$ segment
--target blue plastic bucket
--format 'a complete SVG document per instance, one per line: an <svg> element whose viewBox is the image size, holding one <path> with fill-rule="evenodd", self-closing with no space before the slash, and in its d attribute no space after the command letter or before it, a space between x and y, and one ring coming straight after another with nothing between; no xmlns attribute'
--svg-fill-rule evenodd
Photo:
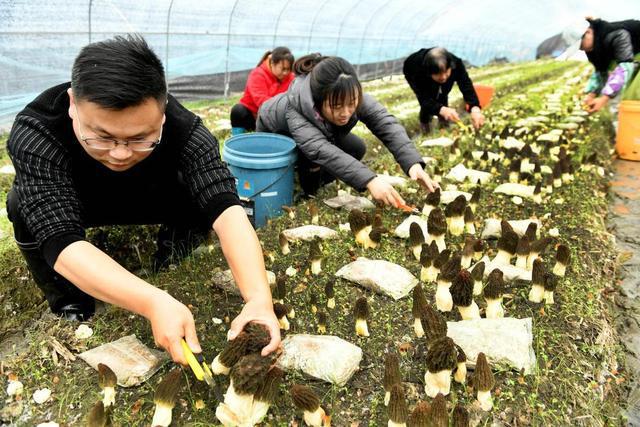
<svg viewBox="0 0 640 427"><path fill-rule="evenodd" d="M236 179L237 190L240 197L252 200L255 204L253 213L256 227L260 227L266 223L267 219L282 214L282 205L291 205L293 198L294 174L294 167L297 156L295 142L291 138L276 134L255 132L234 136L227 140L224 145L222 155Z"/></svg>

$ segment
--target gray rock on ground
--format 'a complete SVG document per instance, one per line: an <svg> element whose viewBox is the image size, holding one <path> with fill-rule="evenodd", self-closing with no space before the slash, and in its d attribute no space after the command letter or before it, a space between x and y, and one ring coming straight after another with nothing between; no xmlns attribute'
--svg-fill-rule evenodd
<svg viewBox="0 0 640 427"><path fill-rule="evenodd" d="M363 353L359 347L338 337L329 335L316 335L300 334L298 335L289 335L282 341L283 352L278 361L279 366L285 370L299 370L311 376L342 387L359 368Z"/></svg>
<svg viewBox="0 0 640 427"><path fill-rule="evenodd" d="M461 346L467 356L467 365L473 368L479 352L485 353L491 365L499 365L508 367L519 371L524 368L524 374L533 374L536 369L536 358L533 347L532 318L519 319L506 317L498 319L486 319L466 320L455 322L447 322L448 330L447 335L453 339L455 343Z"/></svg>
<svg viewBox="0 0 640 427"><path fill-rule="evenodd" d="M358 284L364 287L391 297L395 300L401 299L409 294L418 282L418 279L414 276L405 268L396 264L383 260L372 260L362 257L355 261L344 266L335 273L336 276Z"/></svg>

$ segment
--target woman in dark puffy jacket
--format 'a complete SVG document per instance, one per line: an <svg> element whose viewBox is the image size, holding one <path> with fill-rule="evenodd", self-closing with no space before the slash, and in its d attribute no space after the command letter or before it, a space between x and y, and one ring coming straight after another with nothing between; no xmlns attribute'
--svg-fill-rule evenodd
<svg viewBox="0 0 640 427"><path fill-rule="evenodd" d="M232 109L230 116L233 135L255 130L257 112L262 103L274 96L287 90L294 76L291 70L294 60L292 53L287 47L277 47L271 51L265 52L255 69L251 71L248 77L243 97L239 101Z"/></svg>
<svg viewBox="0 0 640 427"><path fill-rule="evenodd" d="M311 54L299 59L293 66L297 77L292 83L288 91L273 98L263 104L258 113L257 130L282 134L293 138L299 150L298 173L303 191L308 195L314 194L320 186L337 178L360 191L369 190L374 199L392 206L404 205L404 200L388 182L380 178L361 162L366 150L364 140L350 132L358 121L362 121L383 143L391 152L406 174L432 192L437 186L424 171L422 158L410 140L405 130L387 110L371 96L364 94L354 68L349 62L339 57L326 57L319 54Z"/></svg>

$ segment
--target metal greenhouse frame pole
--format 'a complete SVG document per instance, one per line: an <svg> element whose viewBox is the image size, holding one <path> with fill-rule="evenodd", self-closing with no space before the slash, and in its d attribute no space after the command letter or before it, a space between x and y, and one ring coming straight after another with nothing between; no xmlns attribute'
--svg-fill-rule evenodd
<svg viewBox="0 0 640 427"><path fill-rule="evenodd" d="M364 41L368 29L376 16L378 15L379 11L386 7L392 0L388 0L380 5L372 14L365 25L362 34L360 42L360 47L357 65L356 73L359 77L360 72L362 53Z"/></svg>
<svg viewBox="0 0 640 427"><path fill-rule="evenodd" d="M89 0L88 11L88 40L90 44L92 41L92 8L93 0Z"/></svg>
<svg viewBox="0 0 640 427"><path fill-rule="evenodd" d="M432 6L431 4L427 3L424 7L419 10L419 12L409 18L408 20L411 24L416 18L423 19L423 15L426 10ZM394 58L397 59L399 54L398 53L401 43L404 40L408 42L409 38L404 38L398 37L395 50L394 51ZM408 33L415 32L412 30L413 26L412 24L410 28L403 24L408 21L404 20L400 28L409 28ZM393 68L391 74L395 74L395 63Z"/></svg>
<svg viewBox="0 0 640 427"><path fill-rule="evenodd" d="M325 0L320 6L317 10L312 20L310 27L309 35L307 44L306 53L309 53L311 44L311 41L315 24L318 17L321 11L324 7L329 1L330 0Z"/></svg>
<svg viewBox="0 0 640 427"><path fill-rule="evenodd" d="M340 25L337 38L336 44L335 55L338 56L338 51L344 24L354 9L359 6L362 1L363 0L357 0L356 2L349 10L345 15L345 16L341 22Z"/></svg>
<svg viewBox="0 0 640 427"><path fill-rule="evenodd" d="M168 80L169 70L169 42L170 26L172 6L173 6L174 0L171 0L169 6L167 14L166 36L165 59L165 75Z"/></svg>
<svg viewBox="0 0 640 427"><path fill-rule="evenodd" d="M230 39L231 35L231 28L233 16L239 0L235 0L235 1L229 16L227 31L227 42L226 51L225 66L224 89L224 99L227 99L229 94L229 85L230 81L229 68Z"/></svg>
<svg viewBox="0 0 640 427"><path fill-rule="evenodd" d="M276 47L275 43L278 32L279 24L281 17L283 14L285 9L286 9L290 2L290 0L287 0L284 5L281 9L278 15L276 22L272 44L272 48Z"/></svg>
<svg viewBox="0 0 640 427"><path fill-rule="evenodd" d="M379 43L379 47L378 51L380 52L386 36L386 34L390 26L394 21L398 15L405 12L404 8L402 8L395 14L394 14L392 18L388 21L383 30L381 38ZM374 73L374 78L378 78L378 71L379 65L381 61L379 60L377 61L376 62L376 67Z"/></svg>

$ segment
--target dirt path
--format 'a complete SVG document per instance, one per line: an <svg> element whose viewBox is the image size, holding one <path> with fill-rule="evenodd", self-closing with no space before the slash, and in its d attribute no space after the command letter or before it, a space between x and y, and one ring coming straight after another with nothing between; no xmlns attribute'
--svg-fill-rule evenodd
<svg viewBox="0 0 640 427"><path fill-rule="evenodd" d="M617 247L620 252L620 268L619 272L621 296L616 301L623 309L618 319L618 323L621 337L627 349L626 366L633 378L628 404L628 421L630 426L640 426L640 162L619 160L614 163L615 171L615 176L611 184L613 198L610 211L609 223L616 237Z"/></svg>

